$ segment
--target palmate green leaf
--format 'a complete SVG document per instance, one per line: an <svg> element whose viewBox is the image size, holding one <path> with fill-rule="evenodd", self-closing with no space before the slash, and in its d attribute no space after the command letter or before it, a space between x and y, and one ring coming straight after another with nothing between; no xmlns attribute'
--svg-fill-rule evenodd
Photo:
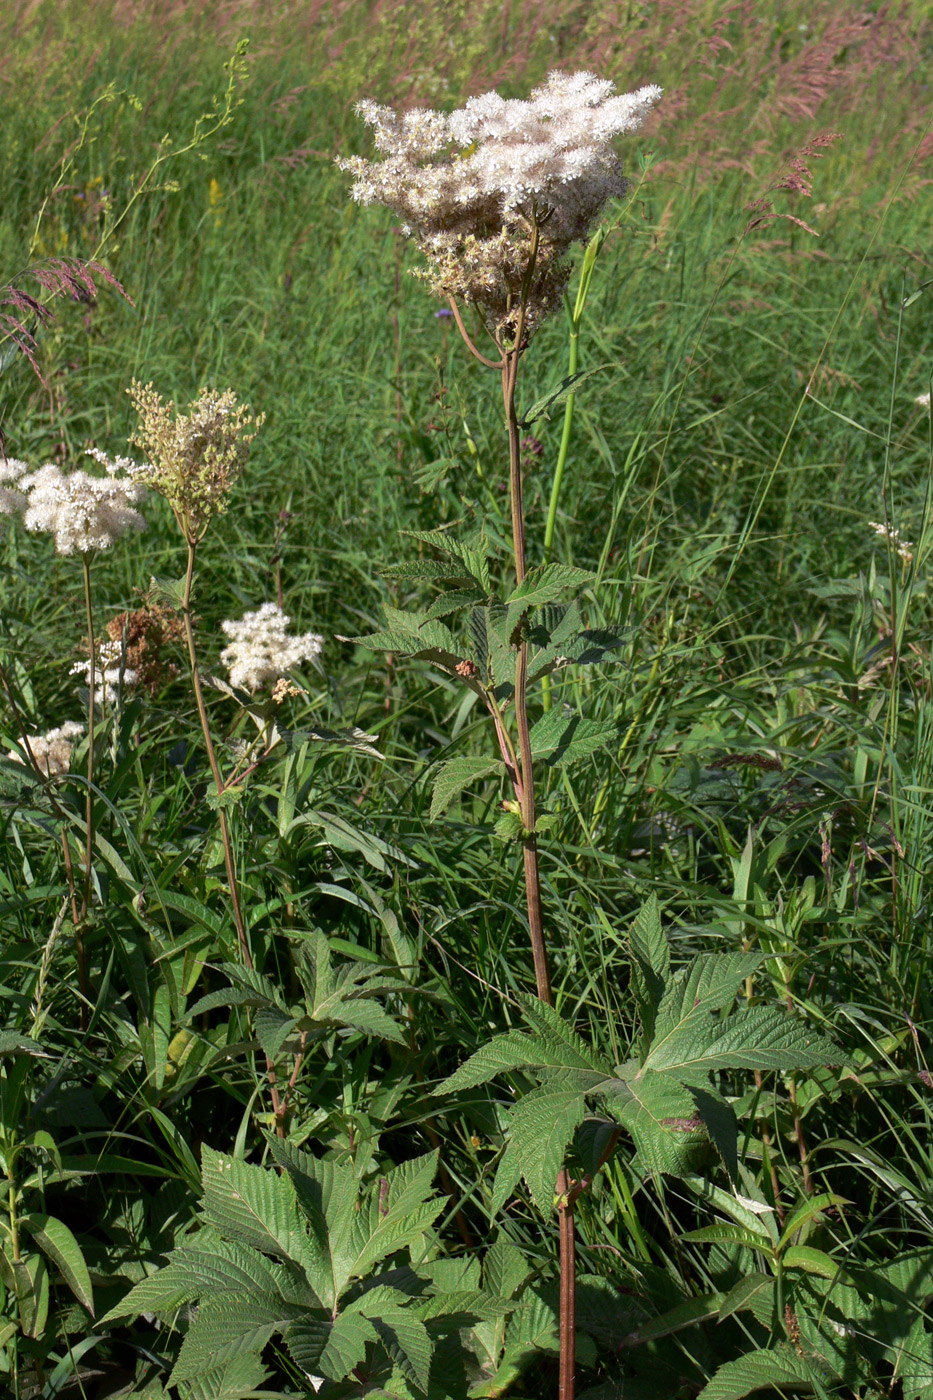
<svg viewBox="0 0 933 1400"><path fill-rule="evenodd" d="M346 1027L404 1044L405 1036L400 1026L374 998L381 995L405 989L406 984L394 977L387 978L358 958L334 965L327 937L320 929L310 929L304 934L301 948L296 958L296 970L308 1000L305 1014L293 1022L295 1032L325 1032L337 1027Z"/></svg>
<svg viewBox="0 0 933 1400"><path fill-rule="evenodd" d="M820 1361L811 1362L798 1354L790 1345L782 1343L772 1349L753 1351L735 1361L723 1364L700 1393L696 1400L740 1400L754 1391L780 1387L809 1390L814 1389L814 1374L822 1383L830 1379L825 1367Z"/></svg>
<svg viewBox="0 0 933 1400"><path fill-rule="evenodd" d="M765 955L757 951L700 955L677 974L667 987L657 1013L652 1050L659 1046L665 1037L676 1032L686 1033L692 1025L707 1024L711 1013L722 1009L731 1003L747 977L752 975Z"/></svg>
<svg viewBox="0 0 933 1400"><path fill-rule="evenodd" d="M589 665L613 659L613 653L623 645L624 638L604 630L592 630L584 627L579 603L575 600L565 607L554 604L544 605L531 619L526 634L533 650L529 663L529 679L537 679L568 663Z"/></svg>
<svg viewBox="0 0 933 1400"><path fill-rule="evenodd" d="M590 720L569 712L565 707L558 706L545 713L532 728L530 737L533 757L552 768L592 754L612 744L618 738L618 728L613 722Z"/></svg>
<svg viewBox="0 0 933 1400"><path fill-rule="evenodd" d="M205 1220L224 1237L247 1245L277 1259L294 1261L301 1269L312 1270L320 1263L319 1251L298 1208L294 1185L289 1177L217 1152L205 1146L202 1150L202 1208Z"/></svg>
<svg viewBox="0 0 933 1400"><path fill-rule="evenodd" d="M59 1219L45 1214L29 1213L20 1217L20 1228L29 1234L46 1257L55 1265L76 1298L94 1315L93 1291L90 1276L80 1246L69 1228Z"/></svg>
<svg viewBox="0 0 933 1400"><path fill-rule="evenodd" d="M708 1026L694 1024L692 1020L651 1046L643 1068L696 1078L723 1069L748 1069L787 1071L821 1065L838 1065L846 1062L846 1057L832 1042L815 1032L801 1020L776 1007L753 1007L718 1022L710 1018Z"/></svg>
<svg viewBox="0 0 933 1400"><path fill-rule="evenodd" d="M520 1176L524 1179L534 1202L542 1212L549 1215L553 1209L557 1177L563 1163L567 1147L582 1119L585 1109L585 1100L575 1072L558 1071L515 1103L509 1115L509 1141L498 1167L490 1204L490 1214L500 1211Z"/></svg>
<svg viewBox="0 0 933 1400"><path fill-rule="evenodd" d="M336 1291L339 1298L350 1279L364 1277L373 1266L400 1250L420 1242L446 1204L445 1199L432 1195L432 1183L437 1167L438 1153L432 1152L394 1168L372 1183L367 1200L362 1202L339 1249L332 1232L331 1243Z"/></svg>
<svg viewBox="0 0 933 1400"><path fill-rule="evenodd" d="M459 560L419 560L405 561L384 566L380 571L386 577L397 579L411 579L429 581L452 581L468 579L472 576Z"/></svg>
<svg viewBox="0 0 933 1400"><path fill-rule="evenodd" d="M593 580L595 575L590 571L558 563L549 563L529 569L521 583L514 588L506 601L507 611L506 627L510 636L524 614L553 602L568 588L579 588Z"/></svg>
<svg viewBox="0 0 933 1400"><path fill-rule="evenodd" d="M481 756L462 755L447 761L439 767L434 782L430 814L431 821L437 819L464 789L485 778L505 770L501 761L488 759Z"/></svg>
<svg viewBox="0 0 933 1400"><path fill-rule="evenodd" d="M269 1377L269 1372L257 1355L248 1353L230 1360L201 1374L196 1378L181 1383L179 1390L180 1400L251 1400Z"/></svg>
<svg viewBox="0 0 933 1400"><path fill-rule="evenodd" d="M385 605L386 628L373 633L355 637L338 636L338 640L362 645L374 651L387 651L428 660L452 674L463 657L457 640L447 627L436 619L427 618L423 612L405 612Z"/></svg>
<svg viewBox="0 0 933 1400"><path fill-rule="evenodd" d="M455 538L449 528L440 528L431 531L407 530L403 532L407 536L427 545L459 561L464 566L465 576L474 580L480 590L487 595L491 590L487 542L481 535L475 545L469 545Z"/></svg>

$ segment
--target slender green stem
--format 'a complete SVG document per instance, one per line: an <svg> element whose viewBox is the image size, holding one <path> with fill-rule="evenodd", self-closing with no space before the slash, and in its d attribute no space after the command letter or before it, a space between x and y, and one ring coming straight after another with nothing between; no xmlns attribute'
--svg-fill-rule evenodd
<svg viewBox="0 0 933 1400"><path fill-rule="evenodd" d="M188 556L182 610L193 688L203 736L217 795L223 797L224 783L211 733L199 672L190 600L193 583L197 544L188 539ZM218 814L232 909L241 959L245 967L252 970L254 966L248 935L241 907L231 838L225 810L221 807Z"/></svg>
<svg viewBox="0 0 933 1400"><path fill-rule="evenodd" d="M200 679L190 602L193 584L197 542L187 537L188 555L182 610L193 688L207 754L218 797L223 797L225 786L212 737ZM225 865L241 961L250 971L255 967L240 901L233 849L226 813L221 805L218 812ZM277 1137L285 1138L284 1116L287 1105L283 1103L277 1085L274 1063L267 1054L265 1060Z"/></svg>

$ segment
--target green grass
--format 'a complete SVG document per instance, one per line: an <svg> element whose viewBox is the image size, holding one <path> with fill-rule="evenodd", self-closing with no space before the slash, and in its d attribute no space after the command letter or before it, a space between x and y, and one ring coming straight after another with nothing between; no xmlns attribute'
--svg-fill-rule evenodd
<svg viewBox="0 0 933 1400"><path fill-rule="evenodd" d="M660 895L676 958L755 945L770 953L750 998L796 1009L854 1056L852 1073L728 1079L748 1110L739 1144L752 1180L791 1209L806 1198L800 1144L815 1186L851 1203L820 1219L807 1242L862 1270L933 1246L929 1092L933 726L929 593L931 420L913 399L930 387L929 305L931 269L925 78L933 43L925 5L878 12L860 38L829 5L628 7L558 3L533 8L449 5L227 6L210 21L188 6L20 4L0 17L0 283L49 256L92 257L108 222L99 191L121 212L167 132L180 149L223 90L237 39L251 43L231 122L163 168L100 253L133 302L104 287L92 306L57 301L36 353L44 384L19 356L0 374L0 420L9 456L77 465L86 444L126 452L134 377L187 404L204 384L228 388L268 416L242 480L199 555L195 605L205 669L217 669L221 622L275 596L276 551L293 628L324 633L323 670L283 715L294 729L362 727L385 758L302 743L256 772L231 819L258 967L289 1000L300 999L290 951L321 929L337 949L399 968L412 989L390 1002L407 1031L403 1046L353 1033L319 1045L296 1084L288 1129L295 1142L374 1172L440 1146L450 1207L440 1218L436 1253L467 1256L501 1230L520 1246L546 1294L557 1245L520 1191L494 1226L487 1212L507 1097L500 1088L437 1105L427 1091L518 1015L513 997L533 986L519 862L491 833L504 792L488 780L432 825L430 785L443 758L489 750L479 711L431 668L335 640L375 629L383 604L425 599L420 586L383 578L379 566L420 550L405 534L480 511L494 543L509 534L496 378L472 362L410 269L416 260L385 214L352 206L334 157L366 148L356 98L449 105L496 82L514 96L556 64L666 88L656 119L624 151L634 190L612 210L583 325L580 366L617 365L580 389L554 557L599 572L583 603L588 625L621 631L620 665L557 672L552 699L617 726L615 747L542 780L556 823L541 848L559 1010L616 1064L628 1059L636 1033L626 926L649 894ZM185 1019L200 996L222 991L236 950L198 720L182 674L105 721L99 753L97 900L87 943L94 999L82 1031L59 832L68 820L78 858L85 791L77 778L55 784L56 802L5 764L0 812L0 970L7 1030L36 1035L49 1059L4 1056L0 1150L29 1210L68 1221L91 1270L99 1318L192 1227L201 1144L261 1161L270 1121L253 1025L245 1008L219 1005ZM735 1282L753 1256L679 1237L717 1218L690 1182L634 1177L625 1143L579 1211L581 1267L637 1300L640 1322ZM82 648L80 570L42 538L10 526L1 536L0 655L19 713L38 732L83 713L69 667ZM694 1395L719 1365L778 1335L748 1312L629 1344L630 1325L591 1327L581 1349L581 1395ZM29 1331L1 1265L0 1365L13 1395L81 1393L43 1389L56 1365L124 1367L142 1396L179 1338L127 1323L72 1365L67 1350L95 1327L54 1270L49 1321ZM150 502L148 533L94 564L97 627L186 562L168 508ZM748 207L817 131L844 132L813 167L813 198L771 189L775 209L814 224L819 239L783 218L747 233ZM539 558L563 415L534 425L543 447L528 475L529 558ZM524 393L533 400L566 372L567 322L555 316L527 355ZM929 1377L911 1391L883 1355L826 1383L834 1395L930 1396ZM251 721L215 692L208 699L226 764ZM516 1380L513 1395L556 1394L548 1358ZM429 495L415 483L419 467L448 455L461 464ZM867 523L886 519L916 545L905 565ZM304 1394L284 1355L271 1352L271 1394ZM51 1132L65 1170L34 1140L11 1165L12 1145ZM4 752L19 736L7 699L0 702ZM75 122L112 85L77 147Z"/></svg>

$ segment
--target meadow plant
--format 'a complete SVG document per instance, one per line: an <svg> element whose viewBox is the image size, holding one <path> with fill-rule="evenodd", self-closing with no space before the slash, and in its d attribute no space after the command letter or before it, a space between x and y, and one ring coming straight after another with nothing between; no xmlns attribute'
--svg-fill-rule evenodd
<svg viewBox="0 0 933 1400"><path fill-rule="evenodd" d="M320 654L324 640L319 634L309 633L298 636L288 636L289 618L276 603L266 602L257 610L245 613L239 620L226 620L221 623L222 630L232 643L221 651L220 660L228 670L231 686L243 688L253 693L267 685L276 683L304 661L315 661Z"/></svg>
<svg viewBox="0 0 933 1400"><path fill-rule="evenodd" d="M74 721L67 721L64 725L56 727L41 735L24 735L24 743L35 767L47 777L58 776L68 771L76 742L85 731L85 725ZM26 761L21 752L16 749L9 751L9 757L15 762L22 764Z"/></svg>

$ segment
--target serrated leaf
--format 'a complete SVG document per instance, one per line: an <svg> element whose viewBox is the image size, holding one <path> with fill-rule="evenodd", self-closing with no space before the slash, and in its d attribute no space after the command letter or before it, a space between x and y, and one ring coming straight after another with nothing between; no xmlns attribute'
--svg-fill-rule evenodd
<svg viewBox="0 0 933 1400"><path fill-rule="evenodd" d="M458 469L460 465L458 459L447 457L417 466L413 473L414 480L419 489L426 493L431 493L445 476Z"/></svg>
<svg viewBox="0 0 933 1400"><path fill-rule="evenodd" d="M434 781L429 819L436 820L464 789L481 780L503 770L502 762L481 756L461 755L441 764Z"/></svg>
<svg viewBox="0 0 933 1400"><path fill-rule="evenodd" d="M459 560L418 560L404 561L383 566L380 571L384 577L399 579L411 579L429 581L447 581L468 579L470 575Z"/></svg>
<svg viewBox="0 0 933 1400"><path fill-rule="evenodd" d="M789 1269L798 1268L808 1273L832 1280L838 1278L841 1272L840 1265L824 1252L806 1245L791 1246L784 1250L783 1257L784 1266Z"/></svg>
<svg viewBox="0 0 933 1400"><path fill-rule="evenodd" d="M720 1306L718 1316L721 1321L737 1312L749 1310L764 1325L770 1325L773 1311L774 1283L773 1279L764 1273L756 1271L742 1278L725 1296Z"/></svg>
<svg viewBox="0 0 933 1400"><path fill-rule="evenodd" d="M247 1354L233 1359L200 1375L196 1378L182 1383L180 1389L181 1400L242 1400L253 1395L269 1377L269 1372L256 1355ZM147 1400L150 1391L140 1392L140 1400Z"/></svg>
<svg viewBox="0 0 933 1400"><path fill-rule="evenodd" d="M565 707L558 706L545 713L534 725L530 735L533 758L553 767L590 755L609 745L618 738L618 727L611 721L590 720L569 712Z"/></svg>
<svg viewBox="0 0 933 1400"><path fill-rule="evenodd" d="M205 1219L224 1237L247 1245L277 1259L293 1261L301 1267L314 1266L318 1261L317 1252L298 1208L294 1185L289 1177L217 1152L205 1146L202 1150L203 1211Z"/></svg>
<svg viewBox="0 0 933 1400"><path fill-rule="evenodd" d="M75 1297L94 1315L93 1291L90 1276L80 1246L69 1228L57 1218L45 1214L31 1213L20 1217L20 1225L32 1238L48 1259L56 1266Z"/></svg>
<svg viewBox="0 0 933 1400"><path fill-rule="evenodd" d="M424 614L425 619L442 618L447 617L483 602L484 595L473 588L473 590L453 590L443 593L430 604Z"/></svg>
<svg viewBox="0 0 933 1400"><path fill-rule="evenodd" d="M607 362L583 371L578 371L566 376L553 388L532 404L519 421L519 429L524 431L541 416L549 420L550 410L560 405L588 379L608 369L619 367L611 362Z"/></svg>
<svg viewBox="0 0 933 1400"><path fill-rule="evenodd" d="M645 1069L695 1077L723 1069L777 1070L787 1071L821 1065L838 1065L846 1062L846 1057L832 1042L816 1033L801 1020L775 1007L752 1007L718 1022L711 1020L709 1027L689 1023L652 1044L644 1065Z"/></svg>
<svg viewBox="0 0 933 1400"><path fill-rule="evenodd" d="M696 1400L741 1400L753 1391L767 1387L798 1387L813 1388L813 1370L809 1361L800 1356L787 1344L782 1343L772 1349L749 1352L737 1360L723 1364L700 1393ZM817 1366L817 1376L824 1368Z"/></svg>
<svg viewBox="0 0 933 1400"><path fill-rule="evenodd" d="M681 1237L686 1241L700 1243L734 1244L771 1254L771 1242L766 1234L753 1232L739 1225L725 1222L721 1222L714 1225L687 1232Z"/></svg>
<svg viewBox="0 0 933 1400"><path fill-rule="evenodd" d="M579 588L592 581L595 576L590 571L558 563L549 563L529 569L522 581L513 590L506 601L507 609L506 631L511 635L523 614L554 601L568 588Z"/></svg>
<svg viewBox="0 0 933 1400"><path fill-rule="evenodd" d="M498 1170L490 1203L490 1213L495 1214L502 1208L516 1181L516 1171L525 1180L532 1198L543 1214L551 1215L558 1173L563 1165L567 1147L582 1119L585 1109L585 1100L573 1073L559 1072L515 1102L509 1117L509 1141Z"/></svg>
<svg viewBox="0 0 933 1400"><path fill-rule="evenodd" d="M520 1000L524 1014L534 1027L534 1034L511 1032L496 1037L478 1050L433 1092L439 1094L457 1091L487 1082L501 1072L520 1068L553 1069L581 1071L574 1083L579 1092L592 1092L606 1079L611 1078L611 1069L602 1059L555 1010L535 998L522 996Z"/></svg>
<svg viewBox="0 0 933 1400"><path fill-rule="evenodd" d="M393 1290L377 1285L348 1306L343 1315L358 1312L372 1321L387 1352L408 1378L423 1389L427 1388L429 1367L433 1348L428 1332L423 1322L411 1310L400 1305Z"/></svg>
<svg viewBox="0 0 933 1400"><path fill-rule="evenodd" d="M705 1151L708 1141L706 1130L689 1090L669 1075L641 1072L627 1084L632 1097L623 1102L619 1110L619 1119L631 1134L637 1149L637 1157L632 1169L640 1174L668 1173L679 1176L695 1169L698 1157Z"/></svg>
<svg viewBox="0 0 933 1400"><path fill-rule="evenodd" d="M211 1303L203 1303L192 1320L178 1355L169 1383L175 1385L194 1379L204 1372L246 1356L258 1357L266 1344L282 1327L282 1317L269 1314L258 1301L252 1300L249 1309L235 1306L228 1308Z"/></svg>
<svg viewBox="0 0 933 1400"><path fill-rule="evenodd" d="M633 988L642 1024L645 1049L649 1044L654 1034L655 1018L664 993L670 970L670 952L668 940L662 927L657 897L653 894L640 909L628 931L628 939L632 955Z"/></svg>
<svg viewBox="0 0 933 1400"><path fill-rule="evenodd" d="M739 952L700 955L678 973L668 985L658 1010L654 1036L655 1045L674 1031L687 1029L694 1023L703 1023L714 1012L722 1009L731 1003L747 977L755 971L765 956L761 951L747 953Z"/></svg>

